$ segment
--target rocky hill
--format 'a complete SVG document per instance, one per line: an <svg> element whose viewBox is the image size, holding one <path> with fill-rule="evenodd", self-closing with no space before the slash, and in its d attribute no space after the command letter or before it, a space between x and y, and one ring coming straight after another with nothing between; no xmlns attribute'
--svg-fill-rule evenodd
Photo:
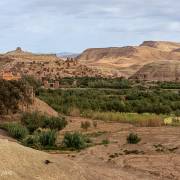
<svg viewBox="0 0 180 180"><path fill-rule="evenodd" d="M165 60L180 60L180 43L167 42L155 41L146 41L141 44L142 45L136 46L119 47L111 48L94 48L85 50L82 54L77 57L77 60L81 63L86 65L90 67L97 67L106 73L108 72L112 75L117 76L121 76L129 77L135 73L142 67L146 64L148 64L154 62Z"/></svg>
<svg viewBox="0 0 180 180"><path fill-rule="evenodd" d="M165 51L169 52L178 49L176 48L180 48L180 43L173 42L163 41L145 41L139 46L145 46L159 49Z"/></svg>
<svg viewBox="0 0 180 180"><path fill-rule="evenodd" d="M15 51L11 51L0 55L0 73L5 72L12 72L15 74L20 74L21 76L26 75L34 76L36 78L41 79L39 80L46 79L50 79L55 80L64 77L75 77L90 76L90 77L103 76L103 75L100 71L95 68L91 68L81 64L72 58L65 61L54 54L35 54L28 52L24 51L20 48L17 48Z"/></svg>
<svg viewBox="0 0 180 180"><path fill-rule="evenodd" d="M74 59L69 57L66 61L62 59L54 54L35 54L28 52L24 51L20 48L18 48L14 51L11 51L4 54L0 55L0 71L10 71L24 75L33 75L41 80L45 78L55 80L64 77L82 77L86 76L93 77L121 77L121 76L129 78L135 74L145 65L156 62L163 61L180 61L180 43L161 41L146 41L138 46L115 47L105 48L96 48L88 49Z"/></svg>
<svg viewBox="0 0 180 180"><path fill-rule="evenodd" d="M2 57L7 57L13 59L22 61L27 60L34 61L32 60L37 61L52 61L59 60L61 59L57 57L56 54L34 54L30 52L23 51L20 47L17 47L16 50L8 52L2 55Z"/></svg>
<svg viewBox="0 0 180 180"><path fill-rule="evenodd" d="M131 79L145 80L150 81L176 81L180 82L180 61L169 61L165 60L167 61L161 61L155 62L148 64L144 65L140 70L131 77Z"/></svg>

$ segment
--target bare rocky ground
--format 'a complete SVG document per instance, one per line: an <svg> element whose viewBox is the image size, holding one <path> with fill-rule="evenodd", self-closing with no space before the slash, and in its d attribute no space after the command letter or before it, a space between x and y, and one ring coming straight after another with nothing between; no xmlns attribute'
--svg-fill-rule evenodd
<svg viewBox="0 0 180 180"><path fill-rule="evenodd" d="M50 116L54 116L57 117L58 115L58 113L56 111L43 101L37 98L34 98L34 100L33 104L29 106L28 111L30 112L34 112L38 110L38 113L39 111L42 115L43 114Z"/></svg>
<svg viewBox="0 0 180 180"><path fill-rule="evenodd" d="M160 179L165 180L172 179L176 180L180 179L180 127L135 127L131 125L127 124L115 123L105 123L99 120L97 128L92 127L86 133L80 127L80 123L85 120L81 118L71 118L71 122L68 126L64 131L70 131L79 130L84 133L92 134L90 135L95 143L100 143L104 139L108 139L111 143L107 145L97 145L89 148L80 152L74 153L74 152L64 156L72 160L81 166L85 171L85 178L89 180L141 180L158 180ZM131 145L126 143L126 136L131 132L137 133L142 139L140 143L135 145Z"/></svg>

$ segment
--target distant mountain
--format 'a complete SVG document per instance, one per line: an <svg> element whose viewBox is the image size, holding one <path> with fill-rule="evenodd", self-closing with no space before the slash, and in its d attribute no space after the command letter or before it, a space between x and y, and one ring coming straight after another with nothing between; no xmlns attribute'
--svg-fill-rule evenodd
<svg viewBox="0 0 180 180"><path fill-rule="evenodd" d="M57 56L65 59L68 58L74 58L78 56L80 54L76 53L67 52L63 52L61 53L57 53Z"/></svg>
<svg viewBox="0 0 180 180"><path fill-rule="evenodd" d="M22 74L31 74L37 77L46 76L51 77L77 77L88 76L93 77L97 76L110 77L123 77L137 79L147 80L174 81L180 81L180 43L171 42L163 41L144 41L141 45L137 46L116 47L102 48L93 48L85 50L82 54L71 53L69 52L64 52L56 54L34 54L30 52L23 51L21 48L17 48L15 51L11 51L4 54L0 54L0 70L4 70L16 71ZM73 60L65 61L68 58L73 58Z"/></svg>
<svg viewBox="0 0 180 180"><path fill-rule="evenodd" d="M61 59L60 58L55 55L57 54L37 54L22 50L20 47L17 47L16 50L10 51L4 54L2 54L1 53L0 58L4 59L2 58L8 58L21 61L26 61L24 60L31 61L35 60L40 61L54 61L63 60Z"/></svg>
<svg viewBox="0 0 180 180"><path fill-rule="evenodd" d="M85 50L85 51L76 58L78 61L80 63L90 67L95 67L99 69L100 69L107 74L108 73L109 73L115 76L119 76L130 77L143 67L144 65L155 62L166 60L175 60L180 61L180 43L171 42L163 41L146 41L141 44L142 45L136 46L117 47L103 48L93 48Z"/></svg>

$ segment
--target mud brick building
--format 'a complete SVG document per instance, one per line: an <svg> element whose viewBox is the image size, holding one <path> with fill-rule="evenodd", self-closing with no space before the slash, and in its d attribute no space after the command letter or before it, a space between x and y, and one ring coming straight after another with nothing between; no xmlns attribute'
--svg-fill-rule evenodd
<svg viewBox="0 0 180 180"><path fill-rule="evenodd" d="M44 88L50 89L48 88L56 89L60 88L60 84L59 81L53 80L55 81L52 81L44 80L43 83Z"/></svg>
<svg viewBox="0 0 180 180"><path fill-rule="evenodd" d="M21 77L19 73L15 74L14 74L11 72L2 72L0 75L0 79L7 80L7 81L16 80L20 80L21 78Z"/></svg>

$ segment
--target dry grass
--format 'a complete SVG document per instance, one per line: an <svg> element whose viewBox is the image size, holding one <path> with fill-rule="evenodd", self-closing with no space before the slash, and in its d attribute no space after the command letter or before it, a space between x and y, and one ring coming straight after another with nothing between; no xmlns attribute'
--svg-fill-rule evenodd
<svg viewBox="0 0 180 180"><path fill-rule="evenodd" d="M80 110L78 108L74 107L72 107L69 112L69 115L73 117L79 117L80 115Z"/></svg>
<svg viewBox="0 0 180 180"><path fill-rule="evenodd" d="M106 121L106 122L111 121L115 122L128 123L133 124L137 126L144 127L159 127L163 125L164 125L164 121L162 116L157 115L153 114L147 114L149 113L144 114L130 113L110 112L95 112L89 111L84 113L83 112L82 116L89 118Z"/></svg>

